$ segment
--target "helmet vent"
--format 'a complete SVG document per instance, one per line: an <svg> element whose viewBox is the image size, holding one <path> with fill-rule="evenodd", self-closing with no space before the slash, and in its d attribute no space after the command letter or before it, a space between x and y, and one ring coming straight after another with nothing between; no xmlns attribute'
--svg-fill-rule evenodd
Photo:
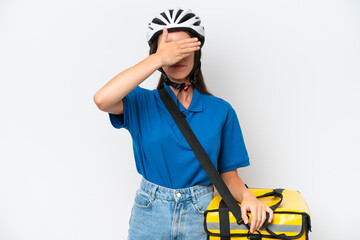
<svg viewBox="0 0 360 240"><path fill-rule="evenodd" d="M195 14L191 13L189 13L185 15L179 22L179 24L182 23L195 16Z"/></svg>
<svg viewBox="0 0 360 240"><path fill-rule="evenodd" d="M152 23L155 23L161 25L166 25L164 22L157 18L154 18L152 21Z"/></svg>
<svg viewBox="0 0 360 240"><path fill-rule="evenodd" d="M179 16L183 11L181 8L177 13L175 17L174 23L176 21Z"/></svg>
<svg viewBox="0 0 360 240"><path fill-rule="evenodd" d="M202 21L198 21L193 24L195 26L199 26L201 22Z"/></svg>
<svg viewBox="0 0 360 240"><path fill-rule="evenodd" d="M162 12L161 15L170 23L169 19L168 18L164 12Z"/></svg>
<svg viewBox="0 0 360 240"><path fill-rule="evenodd" d="M173 18L173 10L169 10L171 18Z"/></svg>

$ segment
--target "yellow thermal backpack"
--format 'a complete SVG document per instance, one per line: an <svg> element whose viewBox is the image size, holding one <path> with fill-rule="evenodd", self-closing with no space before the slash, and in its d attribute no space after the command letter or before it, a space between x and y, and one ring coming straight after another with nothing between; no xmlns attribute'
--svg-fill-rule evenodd
<svg viewBox="0 0 360 240"><path fill-rule="evenodd" d="M311 229L310 214L306 202L300 193L294 190L270 189L264 189L248 188L261 201L270 207L276 206L274 212L273 221L270 223L265 222L263 226L257 231L252 234L249 231L251 223L251 213L248 214L250 224L245 225L244 222L237 223L236 219L223 202L220 195L215 195L215 196L204 213L205 218L204 225L205 231L207 232L209 240L216 240L229 239L233 240L254 239L267 239L271 240L280 239L290 239L309 240L308 234ZM221 232L222 230L226 232Z"/></svg>

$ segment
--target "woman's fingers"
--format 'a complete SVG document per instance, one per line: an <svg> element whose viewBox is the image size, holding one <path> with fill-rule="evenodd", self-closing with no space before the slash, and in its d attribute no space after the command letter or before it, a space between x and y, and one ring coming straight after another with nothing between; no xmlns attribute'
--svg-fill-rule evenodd
<svg viewBox="0 0 360 240"><path fill-rule="evenodd" d="M253 232L257 229L258 221L258 209L256 208L252 208L251 211L251 215L252 217L250 231L251 233L255 233Z"/></svg>
<svg viewBox="0 0 360 240"><path fill-rule="evenodd" d="M195 51L199 50L199 47L193 47L189 48L183 49L180 51L182 55L188 55Z"/></svg>
<svg viewBox="0 0 360 240"><path fill-rule="evenodd" d="M259 221L259 224L257 230L259 230L262 226L264 223L266 219L266 211L264 207L260 212L261 216L261 221Z"/></svg>
<svg viewBox="0 0 360 240"><path fill-rule="evenodd" d="M261 208L259 207L258 206L257 218L256 227L255 225L255 230L258 230L261 220L262 216Z"/></svg>
<svg viewBox="0 0 360 240"><path fill-rule="evenodd" d="M247 212L247 208L246 210L245 206L241 205L241 216L243 220L244 223L247 224L248 224L249 218L248 220Z"/></svg>
<svg viewBox="0 0 360 240"><path fill-rule="evenodd" d="M200 49L201 42L199 41L192 41L194 42L189 42L180 44L179 43L177 47L183 52L184 51L186 52L187 51Z"/></svg>
<svg viewBox="0 0 360 240"><path fill-rule="evenodd" d="M251 213L252 217L250 232L253 233L254 231L258 231L263 225L267 218L266 213L269 213L269 218L268 223L271 223L273 219L273 211L267 206L265 207L260 207L252 209Z"/></svg>
<svg viewBox="0 0 360 240"><path fill-rule="evenodd" d="M196 39L198 38L188 38L190 39L185 39L185 41L183 40L179 40L182 42L177 42L178 46L181 50L188 51L192 51L200 49L201 42Z"/></svg>
<svg viewBox="0 0 360 240"><path fill-rule="evenodd" d="M258 231L261 226L262 221L263 219L263 215L264 209L262 207L258 207L258 219L256 227L256 231L257 229Z"/></svg>
<svg viewBox="0 0 360 240"><path fill-rule="evenodd" d="M180 49L184 49L188 48L197 47L199 46L200 48L201 42L199 41L195 41L197 42L192 42L179 45Z"/></svg>
<svg viewBox="0 0 360 240"><path fill-rule="evenodd" d="M190 53L196 51L200 49L199 43L195 42L196 43L192 43L185 45L187 46L183 46L180 50L181 53L184 54Z"/></svg>
<svg viewBox="0 0 360 240"><path fill-rule="evenodd" d="M198 38L194 37L192 38L188 38L180 40L175 41L176 43L181 44L185 44L194 42L198 42Z"/></svg>
<svg viewBox="0 0 360 240"><path fill-rule="evenodd" d="M165 28L164 26L163 31L160 41L160 44L159 45L167 41L168 32L166 26Z"/></svg>

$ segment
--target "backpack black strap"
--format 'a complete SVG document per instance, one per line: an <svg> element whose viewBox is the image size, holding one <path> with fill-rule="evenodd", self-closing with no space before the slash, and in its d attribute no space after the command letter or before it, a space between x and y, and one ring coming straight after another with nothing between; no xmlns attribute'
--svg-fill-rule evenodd
<svg viewBox="0 0 360 240"><path fill-rule="evenodd" d="M224 182L209 158L206 152L202 146L193 132L185 119L185 114L181 113L179 109L165 88L164 87L158 91L161 98L168 110L178 126L192 150L207 174L217 189L223 200L229 209L233 214L238 224L240 224L242 220L241 215L241 209L237 202Z"/></svg>

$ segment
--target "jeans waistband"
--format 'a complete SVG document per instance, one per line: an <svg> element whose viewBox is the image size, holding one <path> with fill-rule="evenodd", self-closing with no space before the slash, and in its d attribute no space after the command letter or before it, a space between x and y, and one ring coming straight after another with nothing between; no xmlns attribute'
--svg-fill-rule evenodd
<svg viewBox="0 0 360 240"><path fill-rule="evenodd" d="M152 199L156 198L160 198L172 201L177 201L175 202L190 200L191 198L193 202L196 203L196 199L210 192L214 192L214 189L213 184L201 185L196 185L192 187L187 188L173 189L168 188L157 185L143 178L140 185L140 188L152 196Z"/></svg>

